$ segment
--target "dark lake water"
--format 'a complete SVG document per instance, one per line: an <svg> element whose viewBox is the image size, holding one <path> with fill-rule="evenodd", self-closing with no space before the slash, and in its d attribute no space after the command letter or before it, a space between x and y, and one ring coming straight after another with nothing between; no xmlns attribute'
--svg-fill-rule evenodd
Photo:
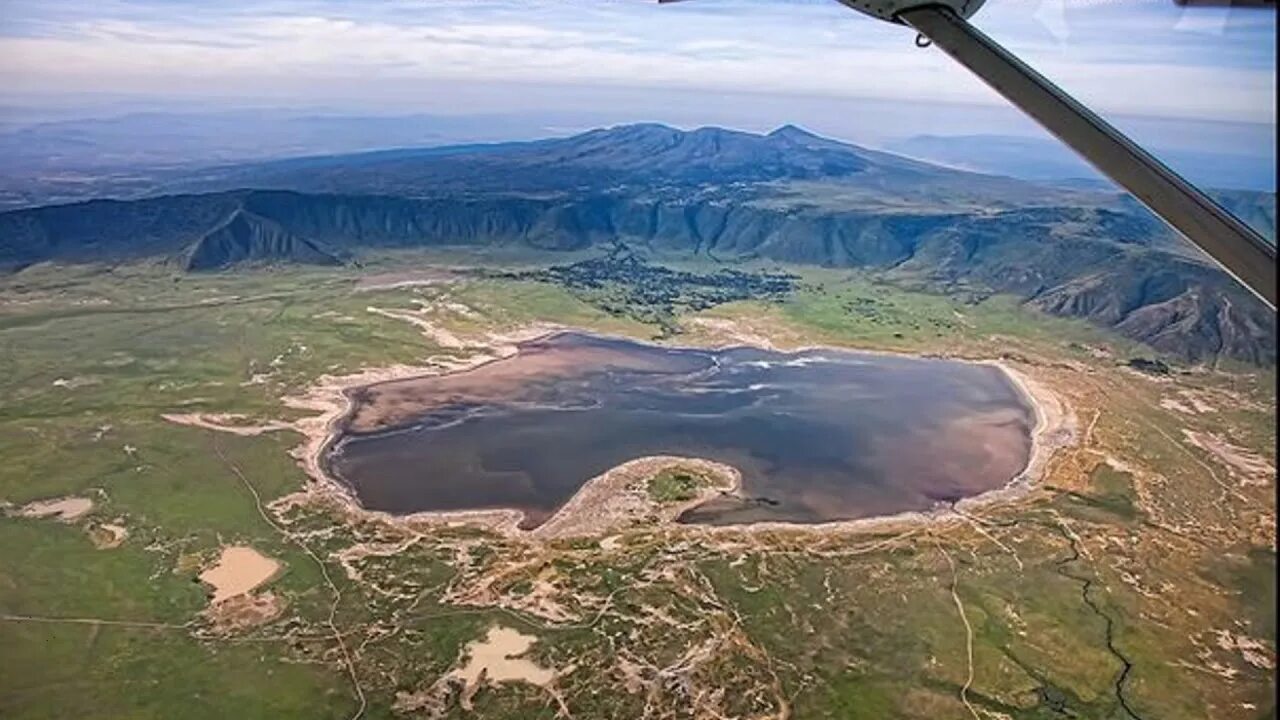
<svg viewBox="0 0 1280 720"><path fill-rule="evenodd" d="M788 354L741 347L719 351L661 347L567 332L523 345L518 355L460 375L410 381L418 398L429 398L410 423L370 433L346 433L329 453L329 469L354 489L365 507L400 514L422 511L508 507L524 510L529 527L543 522L587 480L629 459L658 454L697 456L731 464L743 472L745 498L720 498L687 513L681 521L719 524L779 520L808 523L920 510L1002 486L1027 465L1034 414L1004 373L995 367L946 360L920 359L827 350Z"/></svg>

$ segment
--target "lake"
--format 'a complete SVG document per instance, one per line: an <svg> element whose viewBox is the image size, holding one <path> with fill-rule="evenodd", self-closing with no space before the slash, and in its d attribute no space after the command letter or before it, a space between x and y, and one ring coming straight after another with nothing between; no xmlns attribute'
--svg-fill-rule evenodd
<svg viewBox="0 0 1280 720"><path fill-rule="evenodd" d="M722 497L686 512L680 522L722 524L776 521L811 523L924 510L1006 485L1028 465L1035 414L1005 372L993 365L823 349L788 353L745 347L718 350L666 347L569 331L522 344L517 355L457 374L382 383L354 392L355 410L325 458L330 472L352 488L365 508L395 513L512 507L525 512L525 527L540 525L588 479L631 459L658 454L701 457L736 466L743 473L742 497Z"/></svg>

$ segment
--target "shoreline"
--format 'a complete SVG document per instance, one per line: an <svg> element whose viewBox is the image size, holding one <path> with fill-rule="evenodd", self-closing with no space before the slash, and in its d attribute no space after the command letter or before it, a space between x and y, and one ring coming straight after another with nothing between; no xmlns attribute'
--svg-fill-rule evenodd
<svg viewBox="0 0 1280 720"><path fill-rule="evenodd" d="M587 505L599 512L603 490L639 467L651 467L651 475L674 465L695 465L718 478L731 477L728 489L717 487L680 506L679 510L655 524L660 527L712 533L773 532L825 533L863 531L892 526L927 524L966 514L972 510L1022 499L1034 489L1057 451L1074 443L1076 437L1075 418L1054 392L1001 359L956 357L817 345L783 349L771 342L756 344L739 341L688 348L713 351L747 348L793 353L827 350L925 360L964 362L997 368L1035 417L1026 465L1008 483L933 509L815 523L772 521L724 525L681 524L674 521L679 514L723 492L737 494L741 488L741 473L735 468L703 458L658 455L633 458L585 481L548 519L533 529L520 528L525 513L513 508L432 511L398 514L364 508L352 487L330 470L327 456L344 433L344 427L356 410L355 394L360 390L385 384L464 373L517 355L521 344L575 332L630 342L645 342L628 337L551 324L533 326L487 336L487 343L473 345L481 352L469 359L452 358L436 366L396 365L347 375L322 377L303 396L284 399L287 406L297 409L319 410L321 414L297 421L294 426L306 440L292 452L310 479L304 492L339 501L347 511L393 524L484 528L508 537L544 540L571 535L543 529L583 525L579 510ZM595 534L621 529L607 524Z"/></svg>
<svg viewBox="0 0 1280 720"><path fill-rule="evenodd" d="M292 409L313 411L319 414L301 418L293 423L293 428L304 436L304 442L289 452L298 461L309 481L302 491L341 501L349 509L365 515L395 520L413 517L408 515L394 515L366 509L361 505L352 488L329 471L326 457L333 445L341 436L343 427L355 410L354 393L361 389L387 383L464 372L513 356L518 352L518 344L561 332L559 326L537 325L504 333L489 335L486 351L468 359L448 357L437 365L392 365L339 376L322 375L303 395L282 398L283 405ZM516 510L458 511L466 514L499 512L520 515ZM430 362L438 356L425 358Z"/></svg>

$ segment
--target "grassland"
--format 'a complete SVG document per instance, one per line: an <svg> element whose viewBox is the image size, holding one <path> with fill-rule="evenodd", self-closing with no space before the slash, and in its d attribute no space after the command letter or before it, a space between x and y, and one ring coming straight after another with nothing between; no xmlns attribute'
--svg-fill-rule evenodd
<svg viewBox="0 0 1280 720"><path fill-rule="evenodd" d="M1179 367L1167 378L1124 368L1128 358L1153 354L1081 323L1043 317L998 296L976 303L904 290L851 272L796 268L798 287L784 298L732 302L675 317L683 343L766 341L782 346L821 344L1002 359L1059 393L1078 415L1080 442L1055 458L1041 487L1027 498L931 523L844 534L716 532L642 527L605 542L592 538L535 543L466 528L422 530L352 515L338 503L276 503L309 483L289 453L301 439L290 430L243 436L166 422L166 413L237 413L253 421L293 421L305 413L282 402L325 376L455 354L406 322L370 312L369 307L417 312L462 337L546 321L645 338L664 331L552 284L477 279L379 289L370 277L410 277L442 263L537 267L546 257L443 254L370 257L361 269L272 269L192 276L158 266L33 268L0 281L0 495L12 510L34 500L71 495L94 499L93 511L74 523L9 515L0 519L0 717L453 717L1134 718L1273 718L1275 611L1275 479L1189 441L1187 431L1206 433L1275 467L1274 371ZM228 544L249 544L286 568L264 589L281 599L279 616L229 633L212 622L198 574ZM496 623L538 636L533 658L560 673L550 688L510 683L478 689L466 711L458 689L443 681L465 647ZM130 534L117 548L96 548L89 531L103 523L120 523ZM684 481L655 479L654 492L678 500Z"/></svg>
<svg viewBox="0 0 1280 720"><path fill-rule="evenodd" d="M697 474L681 470L668 469L661 471L650 480L648 486L649 495L657 502L666 503L687 501L697 497L699 488L707 485L708 481Z"/></svg>

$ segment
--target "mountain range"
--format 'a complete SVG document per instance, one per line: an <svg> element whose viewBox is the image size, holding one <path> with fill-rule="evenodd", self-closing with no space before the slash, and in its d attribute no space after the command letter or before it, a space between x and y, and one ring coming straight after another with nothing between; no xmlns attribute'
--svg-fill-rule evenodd
<svg viewBox="0 0 1280 720"><path fill-rule="evenodd" d="M95 262L162 260L192 272L222 269L248 262L342 263L374 248L503 244L558 251L620 241L661 252L700 255L727 261L747 258L873 269L899 281L941 290L960 286L1016 295L1029 305L1052 314L1084 318L1171 355L1194 361L1230 358L1265 365L1276 361L1275 315L1133 201L1105 188L1054 185L951 169L822 138L790 125L764 135L714 128L685 131L652 124L613 127L552 140L375 152L223 166L174 177L159 196L129 201L101 200L0 213L0 267L12 271L42 261ZM1235 193L1223 198L1274 224L1275 194Z"/></svg>

